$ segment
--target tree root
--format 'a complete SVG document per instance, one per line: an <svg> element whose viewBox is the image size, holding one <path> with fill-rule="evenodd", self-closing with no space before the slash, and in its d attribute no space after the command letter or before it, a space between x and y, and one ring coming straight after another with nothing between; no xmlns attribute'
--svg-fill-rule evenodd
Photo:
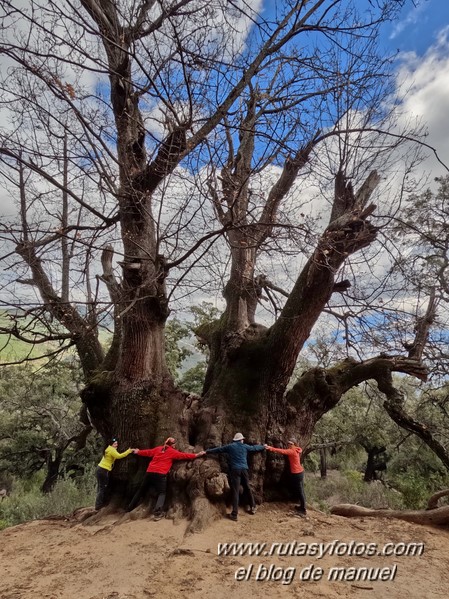
<svg viewBox="0 0 449 599"><path fill-rule="evenodd" d="M441 498L449 496L449 489L445 489L438 492L434 494L429 498L427 506L427 510L431 510L437 508L438 502Z"/></svg>
<svg viewBox="0 0 449 599"><path fill-rule="evenodd" d="M206 497L197 497L193 500L191 508L192 510L191 517L186 533L197 533L203 531L213 521L223 517L223 514L220 510L219 506L216 506L209 501Z"/></svg>
<svg viewBox="0 0 449 599"><path fill-rule="evenodd" d="M449 506L444 506L439 508L424 510L401 510L379 509L372 509L350 504L340 504L332 507L330 511L334 515L338 515L346 517L364 517L387 518L394 518L424 525L432 525L449 526Z"/></svg>

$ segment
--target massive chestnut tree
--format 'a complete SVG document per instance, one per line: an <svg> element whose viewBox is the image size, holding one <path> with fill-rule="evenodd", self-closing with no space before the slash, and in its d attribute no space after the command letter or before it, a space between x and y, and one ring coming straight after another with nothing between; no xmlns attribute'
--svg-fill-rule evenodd
<svg viewBox="0 0 449 599"><path fill-rule="evenodd" d="M409 429L421 426L408 418L391 376L395 371L426 378L421 353L435 309L432 302L407 351L391 345L378 357L366 337L367 329L378 325L370 268L381 278L379 237L398 207L393 189L404 189L417 154L409 144L420 132L399 128L390 62L377 47L378 28L393 18L403 2L370 2L362 7L350 0L328 0L248 3L223 0L66 0L61 2L4 0L1 9L2 56L5 64L0 90L3 114L0 143L2 194L12 214L14 201L19 218L3 224L3 331L54 354L69 349L77 351L85 378L83 417L105 437L118 436L124 446L149 447L174 434L180 446L200 448L228 441L235 430L242 430L249 440L274 443L292 434L307 445L316 422L353 386L367 379L377 380L390 415ZM166 364L164 329L171 312L206 298L218 301L222 318L199 328L197 334L211 351L202 397L191 397L175 386ZM226 486L217 461L199 460L176 469L175 496L188 497L196 525L208 514L208 498L220 498ZM329 367L318 364L291 384L295 366L317 323L323 319L339 341L346 338L347 356ZM280 465L259 456L253 464L257 493L268 495ZM135 479L136 461L123 459L114 472L118 501L129 494ZM429 443L436 443L428 431L418 430Z"/></svg>

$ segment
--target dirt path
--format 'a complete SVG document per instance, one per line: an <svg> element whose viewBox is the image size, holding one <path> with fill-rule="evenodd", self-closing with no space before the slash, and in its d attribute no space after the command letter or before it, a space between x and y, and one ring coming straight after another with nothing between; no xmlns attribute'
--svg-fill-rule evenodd
<svg viewBox="0 0 449 599"><path fill-rule="evenodd" d="M204 533L185 536L186 522L175 524L170 520L154 521L107 518L100 525L88 526L68 521L35 521L0 532L0 599L134 599L191 597L200 599L269 598L293 597L304 598L379 598L398 599L447 598L449 582L449 530L419 526L396 520L350 519L327 515L311 510L309 520L292 517L284 506L264 505L255 516L241 514L238 524L225 519L214 522ZM217 555L218 543L267 543L259 556ZM396 551L405 552L405 543L424 543L423 555L378 556L386 543L396 544ZM377 549L362 546L377 542ZM364 579L381 575L385 580ZM327 551L326 555L320 558L319 551ZM336 566L346 570L332 571ZM330 573L338 579L329 580ZM272 549L272 543L280 543Z"/></svg>

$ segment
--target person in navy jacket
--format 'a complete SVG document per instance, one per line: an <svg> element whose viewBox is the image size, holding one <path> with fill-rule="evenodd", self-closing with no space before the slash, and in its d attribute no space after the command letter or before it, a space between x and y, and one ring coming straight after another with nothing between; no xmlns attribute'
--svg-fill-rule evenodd
<svg viewBox="0 0 449 599"><path fill-rule="evenodd" d="M248 495L250 508L249 509L249 514L256 514L256 504L248 480L248 465L247 458L248 452L259 452L264 451L265 445L249 445L244 443L244 436L240 433L235 433L232 443L222 446L205 450L207 455L225 453L227 457L229 465L229 478L232 494L232 510L228 517L232 520L237 521L238 515L240 484Z"/></svg>

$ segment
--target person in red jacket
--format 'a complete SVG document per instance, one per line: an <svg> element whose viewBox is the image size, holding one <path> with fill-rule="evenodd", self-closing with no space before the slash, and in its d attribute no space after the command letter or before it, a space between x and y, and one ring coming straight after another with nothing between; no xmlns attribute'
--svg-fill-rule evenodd
<svg viewBox="0 0 449 599"><path fill-rule="evenodd" d="M306 501L304 489L304 469L300 462L300 458L303 450L296 443L296 439L290 439L288 442L288 448L286 449L276 448L271 446L265 445L266 450L269 451L287 456L289 461L290 471L290 483L294 498L294 501L298 502L298 505L295 505L295 509L301 517L306 517Z"/></svg>
<svg viewBox="0 0 449 599"><path fill-rule="evenodd" d="M176 442L173 437L168 437L163 446L158 446L151 449L136 449L132 451L137 455L153 458L150 462L143 480L141 484L130 503L127 509L128 512L133 510L138 504L142 496L146 494L150 489L154 489L158 495L153 515L154 519L159 521L163 516L163 507L166 495L167 479L167 475L171 468L174 460L191 460L203 456L205 452L196 453L198 454L181 452L174 448Z"/></svg>

